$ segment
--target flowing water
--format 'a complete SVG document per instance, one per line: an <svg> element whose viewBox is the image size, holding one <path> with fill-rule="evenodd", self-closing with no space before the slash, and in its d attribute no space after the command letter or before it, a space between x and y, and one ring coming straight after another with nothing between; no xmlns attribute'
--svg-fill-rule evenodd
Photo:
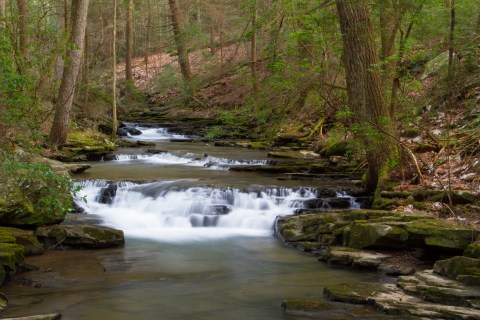
<svg viewBox="0 0 480 320"><path fill-rule="evenodd" d="M13 316L58 312L63 313L63 319L232 319L303 319L283 314L280 305L283 299L289 297L321 297L323 288L329 285L379 280L375 273L358 273L348 269L332 268L285 246L271 234L276 216L292 214L309 203L315 203L316 207L328 208L334 199L343 198L348 206L359 207L358 203L344 191L350 185L346 182L332 181L303 181L279 180L274 176L228 171L228 166L245 165L266 165L270 161L263 152L244 149L216 148L204 143L177 142L188 137L172 134L161 128L137 127L144 133L139 136L128 136L129 140L142 139L156 142L155 150L123 149L108 161L95 162L91 169L79 177L77 183L84 188L77 197L77 203L88 213L77 217L96 217L105 225L125 230L126 247L94 251L86 250L47 251L46 255L28 258L28 262L40 266L40 271L25 274L25 279L8 285L4 289L11 303L6 315ZM371 312L368 308L326 302L325 310L320 317L324 319L368 319Z"/></svg>

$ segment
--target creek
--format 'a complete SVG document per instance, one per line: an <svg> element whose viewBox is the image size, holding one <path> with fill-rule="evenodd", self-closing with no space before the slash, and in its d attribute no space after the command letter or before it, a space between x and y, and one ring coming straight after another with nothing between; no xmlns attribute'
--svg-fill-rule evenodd
<svg viewBox="0 0 480 320"><path fill-rule="evenodd" d="M228 171L228 167L242 165L264 165L270 163L265 151L212 146L206 143L190 142L185 136L169 133L168 129L139 127L143 134L125 138L153 141L156 145L147 149L122 148L108 161L93 162L91 170L75 177L83 188L76 201L88 214L74 215L69 219L94 219L104 225L125 230L126 246L119 248L96 250L50 250L41 256L29 257L26 262L39 266L41 270L31 274L27 273L2 289L10 300L6 316L20 316L56 312L62 313L64 319L166 319L304 319L284 314L280 306L283 299L290 297L321 297L324 286L367 281L379 281L377 273L363 273L319 263L313 258L286 247L272 234L275 217L294 213L296 209L303 208L306 201L315 200L326 190L332 190L320 205L328 209L330 198L346 198L353 207L358 206L355 199L340 191L352 186L349 182L336 180L312 181L279 180L276 175L261 175L254 173ZM372 312L368 307L354 306L327 302L325 311L319 315L324 319L368 319Z"/></svg>

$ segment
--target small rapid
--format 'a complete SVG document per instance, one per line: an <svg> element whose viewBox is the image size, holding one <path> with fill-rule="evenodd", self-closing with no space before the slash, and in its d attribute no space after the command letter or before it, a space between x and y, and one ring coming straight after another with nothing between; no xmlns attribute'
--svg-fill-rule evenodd
<svg viewBox="0 0 480 320"><path fill-rule="evenodd" d="M192 153L188 153L181 155L177 155L167 152L163 152L156 154L121 154L112 156L109 160L118 162L122 162L126 164L138 162L143 163L157 165L183 165L209 168L216 170L228 170L229 167L241 165L266 165L272 162L268 160L235 160L224 158L211 156L205 155L207 154L200 155Z"/></svg>
<svg viewBox="0 0 480 320"><path fill-rule="evenodd" d="M303 208L305 200L316 198L316 190L311 188L284 188L255 186L248 190L224 187L191 186L192 181L158 181L147 183L119 182L109 182L102 179L77 183L83 189L77 196L77 205L81 206L89 213L99 215L107 225L124 230L127 236L173 242L219 238L234 236L271 236L274 219L278 216L293 214L296 209Z"/></svg>

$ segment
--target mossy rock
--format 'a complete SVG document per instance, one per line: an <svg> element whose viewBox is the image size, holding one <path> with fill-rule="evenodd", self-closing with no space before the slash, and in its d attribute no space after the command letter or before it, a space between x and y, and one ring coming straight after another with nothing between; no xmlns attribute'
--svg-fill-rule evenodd
<svg viewBox="0 0 480 320"><path fill-rule="evenodd" d="M449 259L436 261L433 268L435 272L444 276L454 279L461 275L473 276L480 277L480 259L476 259L468 257L460 256L456 256Z"/></svg>
<svg viewBox="0 0 480 320"><path fill-rule="evenodd" d="M340 141L332 143L327 145L321 150L321 154L323 154L328 157L335 156L345 156L346 154L349 149L349 145L348 141L343 140L345 141Z"/></svg>
<svg viewBox="0 0 480 320"><path fill-rule="evenodd" d="M464 252L464 256L470 257L473 258L480 259L480 240L478 240L471 244L470 244Z"/></svg>
<svg viewBox="0 0 480 320"><path fill-rule="evenodd" d="M20 178L4 183L0 186L0 193L4 194L6 198L0 197L0 224L6 226L33 228L42 225L49 225L61 222L64 220L66 213L59 205L51 208L41 204L41 200L49 196L55 186L48 181L39 179L34 183L22 182L27 180L22 180L21 175ZM73 199L69 192L64 193L58 192L56 200L64 204L68 203L72 203Z"/></svg>
<svg viewBox="0 0 480 320"><path fill-rule="evenodd" d="M17 243L25 248L24 252L26 256L42 254L44 252L44 248L42 244L38 240L32 231L24 230L15 228L7 227L0 227L0 239L6 239L11 241L13 237L13 243ZM0 241L1 242L8 242L6 241Z"/></svg>
<svg viewBox="0 0 480 320"><path fill-rule="evenodd" d="M15 270L18 265L24 260L24 247L20 245L16 244L6 243L0 243L0 266L3 266L5 271L11 271Z"/></svg>
<svg viewBox="0 0 480 320"><path fill-rule="evenodd" d="M371 223L369 222L361 223L353 222L349 229L348 235L346 235L346 244L351 247L358 248L380 247L393 248L402 248L406 247L406 242L409 238L409 234L402 225L403 224L392 225L385 223Z"/></svg>
<svg viewBox="0 0 480 320"><path fill-rule="evenodd" d="M437 219L420 219L409 222L406 226L406 230L408 231L410 239L417 239L424 242L425 245L438 247L446 249L451 249L464 250L471 244L472 238L477 237L480 231L476 229L472 229L454 222Z"/></svg>
<svg viewBox="0 0 480 320"><path fill-rule="evenodd" d="M115 144L111 141L110 141L108 136L92 130L87 130L83 131L76 131L70 132L65 146L61 151L61 160L68 161L101 160L101 157L107 154L115 149Z"/></svg>
<svg viewBox="0 0 480 320"><path fill-rule="evenodd" d="M37 228L35 235L49 247L54 246L58 244L67 245L74 247L103 248L116 246L124 244L124 236L123 231L105 227L75 224L69 225L63 224L61 225L57 225Z"/></svg>
<svg viewBox="0 0 480 320"><path fill-rule="evenodd" d="M343 284L338 286L332 287L326 287L323 292L324 296L327 300L347 303L356 304L372 304L371 296L376 292L380 291L380 285L370 284L362 284L354 286L355 287Z"/></svg>

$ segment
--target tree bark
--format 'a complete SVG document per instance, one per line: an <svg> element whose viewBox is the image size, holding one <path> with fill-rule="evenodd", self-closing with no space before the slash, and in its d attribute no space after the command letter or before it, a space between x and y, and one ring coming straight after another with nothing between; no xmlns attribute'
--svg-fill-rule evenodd
<svg viewBox="0 0 480 320"><path fill-rule="evenodd" d="M132 30L133 12L133 0L125 0L126 10L126 22L125 31L126 43L125 72L126 80L131 83L127 85L131 85L133 81L132 63L133 49L133 34Z"/></svg>
<svg viewBox="0 0 480 320"><path fill-rule="evenodd" d="M456 21L455 20L455 13L456 7L455 0L450 0L450 25L448 45L448 84L452 95L453 94L454 80L454 43L455 25Z"/></svg>
<svg viewBox="0 0 480 320"><path fill-rule="evenodd" d="M151 20L152 12L151 4L151 0L147 0L147 20L146 33L147 31L146 38L146 46L144 58L145 68L145 72L148 79L149 67L149 63L150 45L150 41L151 25L152 27Z"/></svg>
<svg viewBox="0 0 480 320"><path fill-rule="evenodd" d="M385 93L382 84L380 73L376 68L378 61L373 29L367 0L336 0L337 9L339 14L344 50L344 56L346 72L347 92L350 109L354 112L356 121L360 129L359 134L365 145L368 168L366 184L366 189L373 192L384 177L387 163L390 157L390 152L388 134L391 133L388 112L384 97Z"/></svg>
<svg viewBox="0 0 480 320"><path fill-rule="evenodd" d="M28 5L27 0L17 0L18 12L18 21L19 43L19 50L24 60L28 60Z"/></svg>
<svg viewBox="0 0 480 320"><path fill-rule="evenodd" d="M116 138L117 130L118 125L117 122L117 114L116 93L116 89L117 75L116 64L117 60L116 49L117 17L117 0L114 0L113 17L112 43L112 57L113 55L112 64L112 130L111 135L113 142Z"/></svg>
<svg viewBox="0 0 480 320"><path fill-rule="evenodd" d="M257 73L257 43L256 34L257 22L258 4L257 0L254 0L253 6L252 17L252 24L251 47L251 77L252 75L253 88L254 92L258 92L259 88L258 78Z"/></svg>
<svg viewBox="0 0 480 320"><path fill-rule="evenodd" d="M70 113L72 107L74 94L84 46L85 30L86 29L89 0L77 0L72 2L72 31L67 46L67 62L64 67L58 98L57 100L55 114L49 138L51 144L57 147L62 148L66 142L68 136L68 132Z"/></svg>
<svg viewBox="0 0 480 320"><path fill-rule="evenodd" d="M192 82L193 77L190 64L186 40L185 35L183 31L183 23L181 15L179 9L179 5L178 0L169 0L169 4L170 8L172 24L176 46L177 47L178 59L184 83L185 93L185 102L190 102L193 97L193 93Z"/></svg>

